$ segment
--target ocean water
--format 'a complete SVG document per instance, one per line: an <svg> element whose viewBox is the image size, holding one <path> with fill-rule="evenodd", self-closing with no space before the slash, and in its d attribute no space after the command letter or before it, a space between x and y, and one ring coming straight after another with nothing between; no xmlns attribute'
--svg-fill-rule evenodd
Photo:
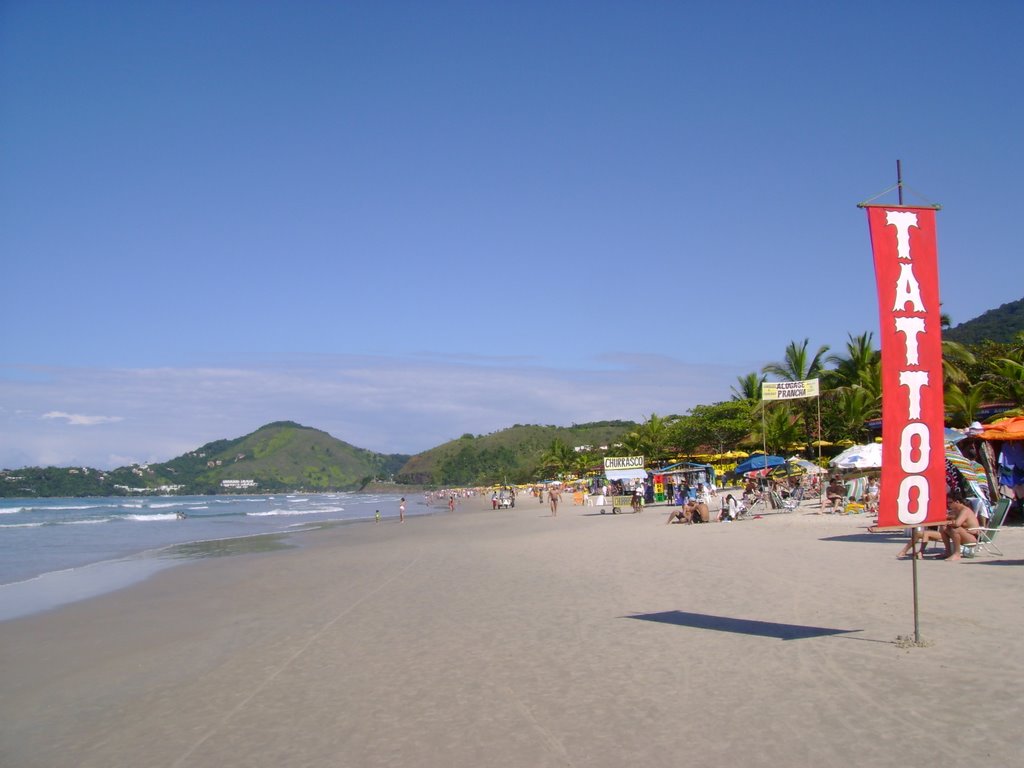
<svg viewBox="0 0 1024 768"><path fill-rule="evenodd" d="M165 568L199 557L287 546L287 534L332 523L373 521L378 509L383 519L398 518L399 495L338 493L322 494L21 499L0 499L0 621L111 591ZM407 515L432 513L421 496L409 496Z"/></svg>

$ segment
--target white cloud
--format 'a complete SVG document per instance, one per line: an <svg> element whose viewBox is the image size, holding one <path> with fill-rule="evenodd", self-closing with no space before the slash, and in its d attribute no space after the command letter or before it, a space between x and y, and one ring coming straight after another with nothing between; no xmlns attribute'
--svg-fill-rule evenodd
<svg viewBox="0 0 1024 768"><path fill-rule="evenodd" d="M123 421L122 417L112 416L95 416L79 414L73 414L57 411L53 411L42 414L42 418L47 419L65 419L67 424L77 426L92 426Z"/></svg>

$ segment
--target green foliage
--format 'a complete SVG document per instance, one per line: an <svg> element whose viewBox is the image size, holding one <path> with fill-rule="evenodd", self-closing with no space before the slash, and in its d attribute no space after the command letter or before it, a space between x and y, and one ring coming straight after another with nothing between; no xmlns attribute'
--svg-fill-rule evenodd
<svg viewBox="0 0 1024 768"><path fill-rule="evenodd" d="M987 341L1001 343L1011 342L1019 332L1024 331L1024 297L1022 299L1002 305L995 309L990 310L975 318L943 332L944 339L965 344L979 344Z"/></svg>
<svg viewBox="0 0 1024 768"><path fill-rule="evenodd" d="M734 447L750 434L758 418L755 414L756 403L748 398L717 403L710 405L698 405L691 409L688 414L678 418L671 426L670 441L681 453L695 454L705 449L720 453Z"/></svg>
<svg viewBox="0 0 1024 768"><path fill-rule="evenodd" d="M731 388L733 400L747 400L758 401L761 396L761 385L765 380L765 376L752 371L744 376L737 377L737 385Z"/></svg>
<svg viewBox="0 0 1024 768"><path fill-rule="evenodd" d="M649 418L624 437L623 442L629 455L642 455L651 463L663 462L676 452L669 450L671 431L671 420L660 417L656 414L652 414Z"/></svg>
<svg viewBox="0 0 1024 768"><path fill-rule="evenodd" d="M96 470L82 468L29 467L16 470L5 470L0 473L0 497L103 496L113 496L124 495L125 491L116 489L110 474Z"/></svg>
<svg viewBox="0 0 1024 768"><path fill-rule="evenodd" d="M408 461L409 456L379 454L354 447L321 431L290 422L275 422L241 438L215 441L165 463L121 468L106 473L95 470L67 469L28 469L5 473L0 488L0 495L11 496L38 495L45 496L119 495L128 492L123 488L156 490L176 485L180 494L214 494L224 492L221 480L256 480L258 492L354 490L365 485L369 477L389 478Z"/></svg>
<svg viewBox="0 0 1024 768"><path fill-rule="evenodd" d="M776 454L790 451L790 446L795 443L803 443L805 432L799 411L791 407L789 403L777 402L765 411L763 422L755 422L754 433L758 444L764 444L769 454Z"/></svg>
<svg viewBox="0 0 1024 768"><path fill-rule="evenodd" d="M396 475L397 482L428 484L439 486L486 485L505 482L522 483L534 481L565 471L576 471L581 455L589 455L592 462L599 463L593 451L577 454L574 447L586 445L597 447L620 442L625 434L638 426L632 421L603 421L567 427L520 425L469 440L464 436L413 457ZM550 461L552 446L557 440L566 448L558 461Z"/></svg>
<svg viewBox="0 0 1024 768"><path fill-rule="evenodd" d="M827 346L810 353L808 339L787 345L783 360L737 379L732 401L696 406L684 415L650 416L643 424L618 420L561 427L519 424L492 434L475 436L469 433L416 456L378 454L352 446L323 432L288 421L271 423L242 438L215 441L162 464L121 468L107 472L82 468L27 468L0 472L0 496L57 496L122 495L129 489L181 486L180 493L211 494L223 492L222 479L254 479L260 492L339 490L362 488L376 478L397 482L446 486L528 482L567 472L582 474L599 467L602 455L642 454L653 462L689 453L721 452L746 443L762 443L760 385L766 374L784 380L822 379L822 437L830 441L870 439L864 421L878 416L881 404L879 355L869 333L849 336L845 356L826 356ZM998 400L1024 406L1024 299L998 308L945 334L943 349L947 407L951 424L961 426L972 421L983 403ZM790 404L774 402L764 409L765 439L771 452L814 441L817 421L810 399ZM978 341L967 342L959 332L967 327L987 329L994 316L1000 327L982 331Z"/></svg>

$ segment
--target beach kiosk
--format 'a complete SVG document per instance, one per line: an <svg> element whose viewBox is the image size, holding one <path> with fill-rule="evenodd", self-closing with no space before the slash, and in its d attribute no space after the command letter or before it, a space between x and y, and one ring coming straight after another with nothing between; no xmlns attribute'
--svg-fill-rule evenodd
<svg viewBox="0 0 1024 768"><path fill-rule="evenodd" d="M604 498L603 504L607 505L610 501L612 508L612 514L617 514L621 509L631 507L632 499L632 493L626 493L625 489L632 489L638 482L647 480L647 473L644 467L644 456L634 456L630 457L604 457L604 474L610 485L618 481L622 486L625 492L617 494L613 493ZM605 514L603 505L600 513Z"/></svg>
<svg viewBox="0 0 1024 768"><path fill-rule="evenodd" d="M685 482L694 492L698 484L716 486L716 472L713 465L688 462L679 462L674 464L654 470L655 494L655 502L667 502L672 503L673 499L668 496L669 489L679 487Z"/></svg>

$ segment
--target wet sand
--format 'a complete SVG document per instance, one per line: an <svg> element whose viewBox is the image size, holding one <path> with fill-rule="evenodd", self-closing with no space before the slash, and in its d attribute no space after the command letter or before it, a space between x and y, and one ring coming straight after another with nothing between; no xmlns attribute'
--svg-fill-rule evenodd
<svg viewBox="0 0 1024 768"><path fill-rule="evenodd" d="M981 758L993 765L1017 764L1024 756L1018 711L1024 663L1016 645L1024 627L1024 532L1005 529L999 540L1005 557L919 564L922 632L927 647L909 647L898 638L913 635L911 563L894 558L904 540L893 534L868 534L866 517L815 515L816 501L795 512L728 524L665 526L668 507L650 507L639 515L609 515L564 503L556 519L534 499L522 497L514 510L493 512L487 499L462 504L456 514L298 534L302 547L205 560L162 572L140 584L47 613L0 623L0 766L149 766L734 766L963 765Z"/></svg>

